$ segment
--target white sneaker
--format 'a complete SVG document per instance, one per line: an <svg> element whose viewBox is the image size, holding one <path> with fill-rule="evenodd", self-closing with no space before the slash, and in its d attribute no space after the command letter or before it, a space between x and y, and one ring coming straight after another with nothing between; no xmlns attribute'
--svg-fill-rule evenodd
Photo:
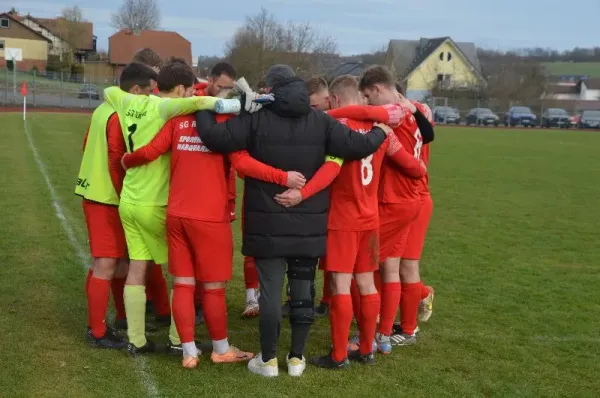
<svg viewBox="0 0 600 398"><path fill-rule="evenodd" d="M248 370L253 373L267 377L274 377L278 376L278 361L276 357L272 359L265 363L262 359L262 354L260 353L248 362Z"/></svg>
<svg viewBox="0 0 600 398"><path fill-rule="evenodd" d="M295 357L290 358L289 353L286 359L288 370L288 375L297 377L302 375L306 367L306 360L304 356L300 359L299 359Z"/></svg>

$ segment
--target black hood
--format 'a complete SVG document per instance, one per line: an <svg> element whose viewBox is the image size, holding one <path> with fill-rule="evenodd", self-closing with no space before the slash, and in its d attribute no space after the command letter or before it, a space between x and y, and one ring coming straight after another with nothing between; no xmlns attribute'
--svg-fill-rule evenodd
<svg viewBox="0 0 600 398"><path fill-rule="evenodd" d="M310 97L304 81L297 77L292 77L294 78L285 79L274 85L271 91L275 98L274 102L268 108L279 116L295 118L301 117L307 115L310 111Z"/></svg>

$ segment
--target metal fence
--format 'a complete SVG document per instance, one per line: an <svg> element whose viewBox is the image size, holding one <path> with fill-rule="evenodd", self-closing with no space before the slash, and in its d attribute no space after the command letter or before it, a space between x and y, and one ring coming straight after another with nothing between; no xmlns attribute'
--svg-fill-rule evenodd
<svg viewBox="0 0 600 398"><path fill-rule="evenodd" d="M85 64L81 74L50 71L39 71L35 68L27 71L23 70L14 70L7 68L0 68L0 106L13 106L22 105L23 101L20 91L22 85L25 81L28 87L27 104L34 107L53 107L91 109L96 108L101 102L104 88L116 84L113 67L104 62ZM502 121L506 112L513 106L528 106L540 121L543 111L549 108L563 108L571 115L577 114L586 109L593 109L600 110L600 101L576 101L537 99L525 101L521 100L502 100L496 99L484 100L469 98L432 97L427 101L432 108L439 106L447 106L457 110L463 123L470 110L474 108L488 108L497 115Z"/></svg>
<svg viewBox="0 0 600 398"><path fill-rule="evenodd" d="M21 105L24 101L20 90L25 81L28 89L27 102L28 106L39 107L91 108L97 107L101 102L103 89L114 84L112 76L100 76L96 78L87 74L73 74L62 72L40 72L35 69L28 71L11 70L3 67L0 71L0 106L7 106Z"/></svg>

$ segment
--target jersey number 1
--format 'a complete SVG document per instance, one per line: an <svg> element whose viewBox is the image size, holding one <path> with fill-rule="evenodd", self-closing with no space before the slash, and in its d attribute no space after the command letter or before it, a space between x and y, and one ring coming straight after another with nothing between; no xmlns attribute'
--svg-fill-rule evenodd
<svg viewBox="0 0 600 398"><path fill-rule="evenodd" d="M128 139L129 151L132 152L134 151L134 146L132 136L136 131L137 129L137 124L134 124L128 127L129 134L127 135Z"/></svg>
<svg viewBox="0 0 600 398"><path fill-rule="evenodd" d="M369 185L373 179L373 168L372 164L373 154L372 154L367 157L362 159L361 160L361 177L362 185L365 186Z"/></svg>

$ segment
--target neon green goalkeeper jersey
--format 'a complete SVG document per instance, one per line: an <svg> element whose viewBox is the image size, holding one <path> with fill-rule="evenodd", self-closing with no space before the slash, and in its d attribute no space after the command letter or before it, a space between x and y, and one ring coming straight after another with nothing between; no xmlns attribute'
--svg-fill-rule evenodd
<svg viewBox="0 0 600 398"><path fill-rule="evenodd" d="M104 90L105 100L118 114L127 150L130 153L148 144L156 135L170 118L181 115L195 112L199 110L213 110L218 99L213 97L167 98L130 94L115 86ZM149 164L127 170L120 198L121 202L127 202L145 206L166 206L168 198L170 167L170 154L165 154Z"/></svg>

